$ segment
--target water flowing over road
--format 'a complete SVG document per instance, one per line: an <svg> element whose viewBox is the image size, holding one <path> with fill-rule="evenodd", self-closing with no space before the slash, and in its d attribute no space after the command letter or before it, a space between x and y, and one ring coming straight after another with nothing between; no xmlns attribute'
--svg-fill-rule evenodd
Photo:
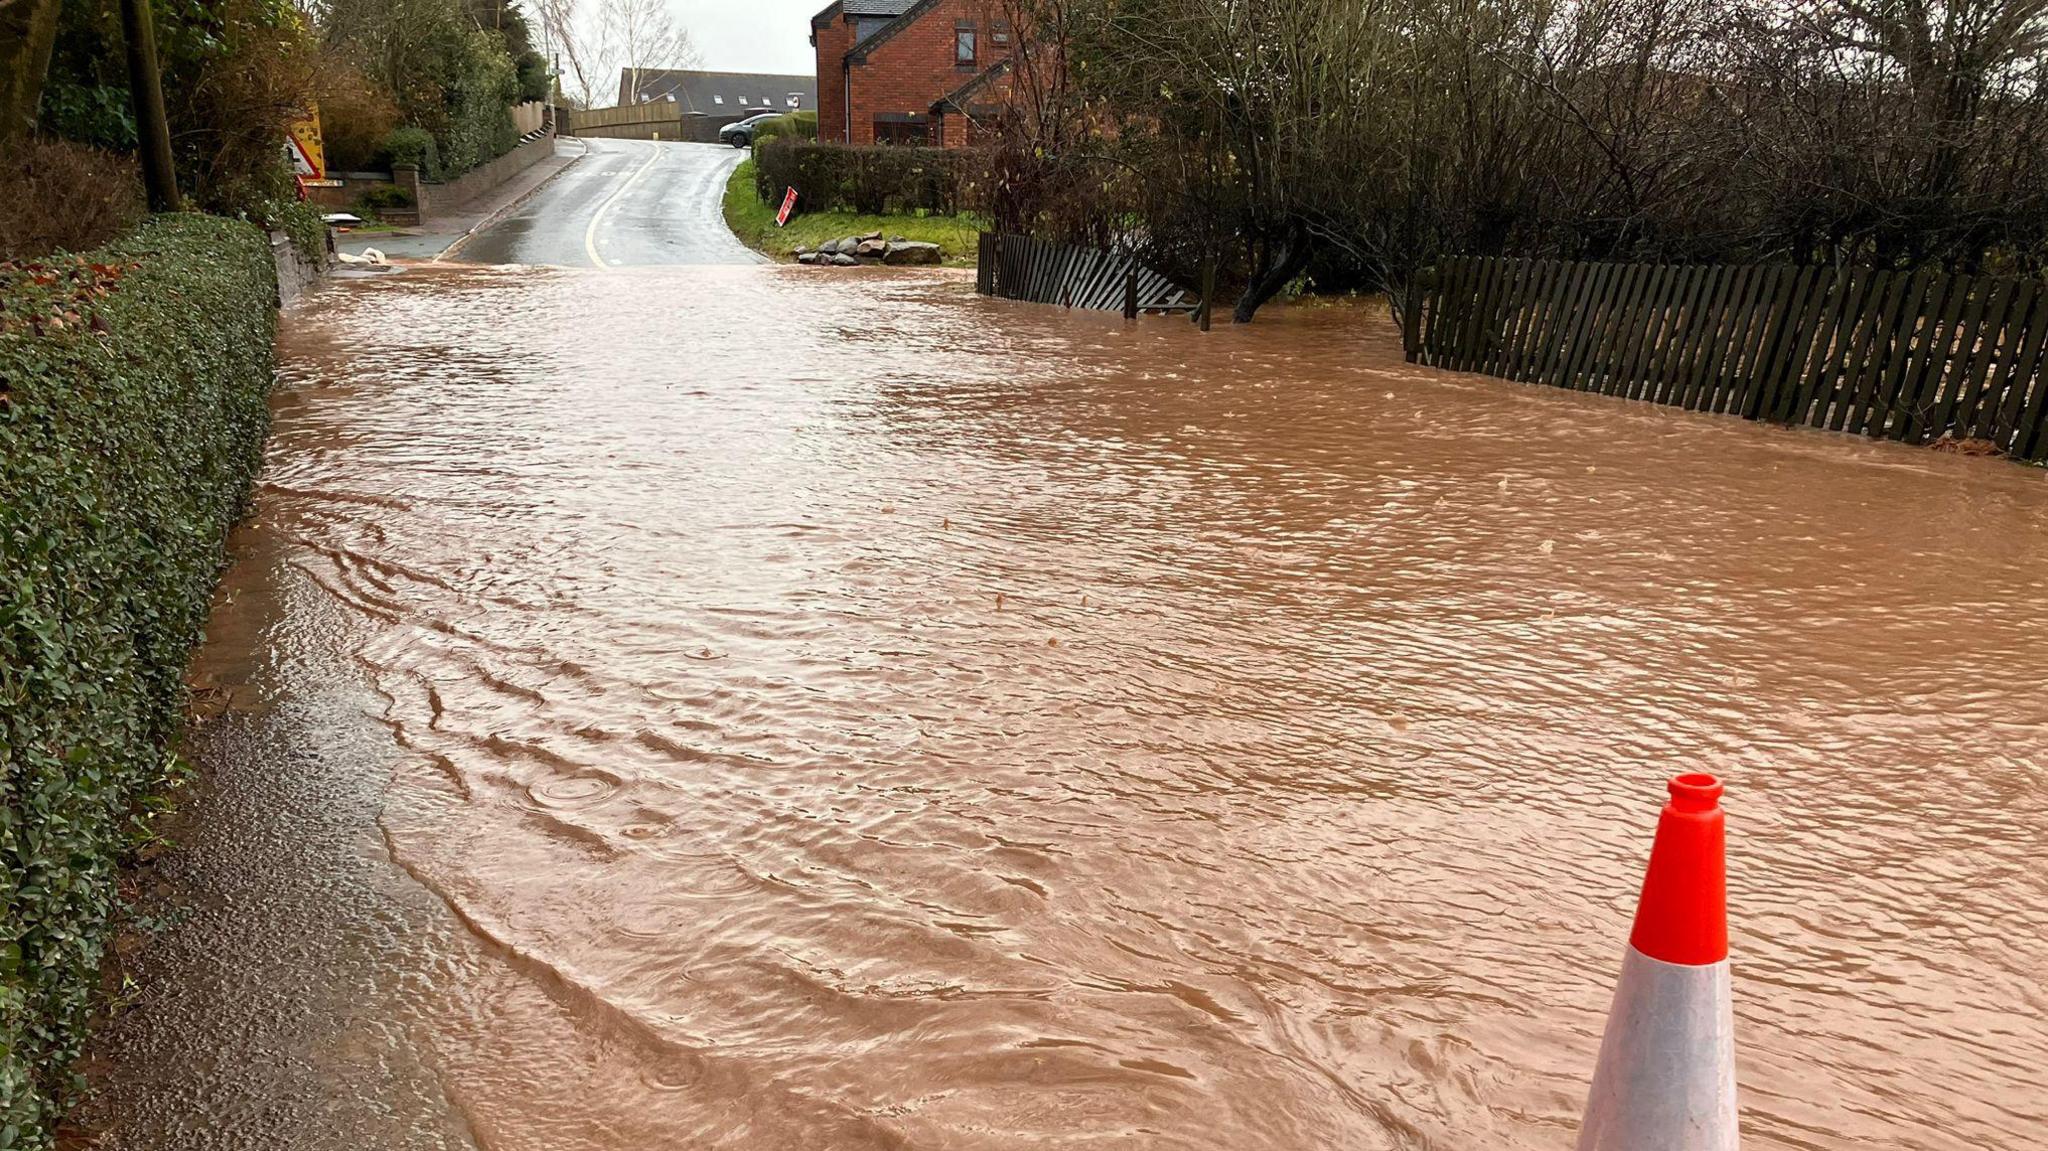
<svg viewBox="0 0 2048 1151"><path fill-rule="evenodd" d="M171 930L156 990L115 1031L125 1055L100 1122L129 1147L878 1148L1556 1149L1570 1147L1664 780L1679 769L1728 778L1737 1028L1748 1147L2032 1150L2048 1144L2047 838L2048 481L2031 469L1408 367L1384 319L1350 307L1295 309L1217 332L977 299L958 274L753 267L640 269L431 268L338 285L287 325L271 457L199 678L227 699L198 748L227 791L196 847L229 842L196 922Z"/></svg>

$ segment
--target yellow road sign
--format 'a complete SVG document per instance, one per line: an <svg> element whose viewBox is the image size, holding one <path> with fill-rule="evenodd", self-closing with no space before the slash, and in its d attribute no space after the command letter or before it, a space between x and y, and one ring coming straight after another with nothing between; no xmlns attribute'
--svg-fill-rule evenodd
<svg viewBox="0 0 2048 1151"><path fill-rule="evenodd" d="M296 176L318 181L326 178L324 151L317 107L313 107L306 118L293 123L288 130L288 150Z"/></svg>

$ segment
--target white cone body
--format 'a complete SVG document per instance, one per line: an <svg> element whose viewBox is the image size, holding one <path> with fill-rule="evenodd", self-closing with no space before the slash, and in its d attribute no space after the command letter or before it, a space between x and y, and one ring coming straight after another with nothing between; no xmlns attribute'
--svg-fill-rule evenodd
<svg viewBox="0 0 2048 1151"><path fill-rule="evenodd" d="M1578 1144L1578 1151L1736 1151L1739 1143L1729 962L1695 966L1668 963L1643 955L1631 945L1626 954L1606 1028Z"/></svg>

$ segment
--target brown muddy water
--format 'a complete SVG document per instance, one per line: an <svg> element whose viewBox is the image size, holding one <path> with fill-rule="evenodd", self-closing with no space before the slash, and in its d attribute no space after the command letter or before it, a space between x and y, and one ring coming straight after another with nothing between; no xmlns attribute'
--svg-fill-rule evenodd
<svg viewBox="0 0 2048 1151"><path fill-rule="evenodd" d="M1571 1145L1665 775L1701 768L1728 778L1735 990L1746 1143L1752 1148L2039 1148L2048 1144L2048 689L2048 475L2024 468L1405 366L1384 321L1354 309L1303 309L1216 331L974 299L961 277L740 268L633 271L421 270L337 286L285 328L276 440L200 678L232 699L198 742L215 780L184 866L204 905L160 943L147 995L112 1031L97 1121L109 1146L588 1148L1558 1148Z"/></svg>

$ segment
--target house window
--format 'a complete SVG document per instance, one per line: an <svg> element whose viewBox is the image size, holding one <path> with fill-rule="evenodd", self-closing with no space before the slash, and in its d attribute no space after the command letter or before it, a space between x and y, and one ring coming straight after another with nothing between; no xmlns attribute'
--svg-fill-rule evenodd
<svg viewBox="0 0 2048 1151"><path fill-rule="evenodd" d="M715 104L720 105L724 103L722 95L714 94L713 98Z"/></svg>
<svg viewBox="0 0 2048 1151"><path fill-rule="evenodd" d="M876 116L874 123L874 136L876 144L924 146L930 142L929 123L926 117L914 114L885 114Z"/></svg>
<svg viewBox="0 0 2048 1151"><path fill-rule="evenodd" d="M800 95L796 94L791 94L786 99L787 107L796 108L800 107L801 99Z"/></svg>
<svg viewBox="0 0 2048 1151"><path fill-rule="evenodd" d="M973 24L956 24L955 46L956 66L971 67L976 63L977 45L977 36Z"/></svg>

